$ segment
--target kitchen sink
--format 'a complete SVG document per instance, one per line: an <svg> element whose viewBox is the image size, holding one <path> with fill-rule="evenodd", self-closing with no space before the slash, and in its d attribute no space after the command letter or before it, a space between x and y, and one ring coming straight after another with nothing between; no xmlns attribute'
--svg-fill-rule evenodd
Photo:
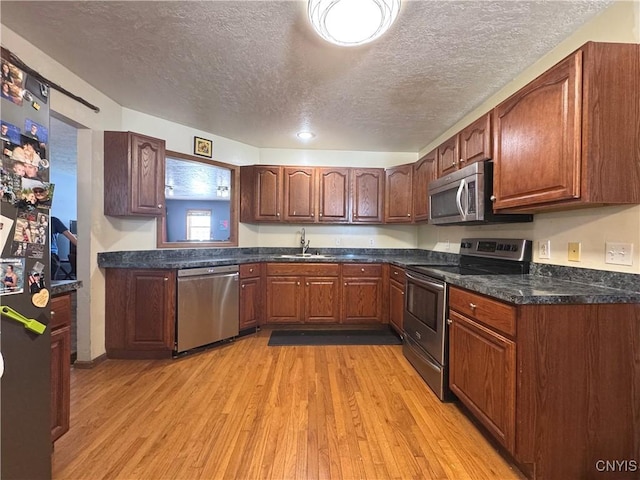
<svg viewBox="0 0 640 480"><path fill-rule="evenodd" d="M329 255L315 254L310 254L306 253L304 254L300 253L298 254L283 254L279 255L279 258L300 259L322 259L331 258L334 257Z"/></svg>

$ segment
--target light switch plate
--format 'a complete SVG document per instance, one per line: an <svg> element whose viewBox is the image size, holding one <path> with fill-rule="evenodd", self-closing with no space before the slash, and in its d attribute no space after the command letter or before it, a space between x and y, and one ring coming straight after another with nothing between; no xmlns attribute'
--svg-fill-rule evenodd
<svg viewBox="0 0 640 480"><path fill-rule="evenodd" d="M611 242L606 242L605 255L605 263L612 264L630 266L633 264L633 243Z"/></svg>
<svg viewBox="0 0 640 480"><path fill-rule="evenodd" d="M539 243L538 254L538 258L541 259L550 259L551 255L550 248L550 240L541 240Z"/></svg>

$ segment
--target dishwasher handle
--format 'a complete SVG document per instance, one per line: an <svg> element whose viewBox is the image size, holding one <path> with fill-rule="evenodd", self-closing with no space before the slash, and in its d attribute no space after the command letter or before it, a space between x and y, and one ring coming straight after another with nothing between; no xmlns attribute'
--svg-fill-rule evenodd
<svg viewBox="0 0 640 480"><path fill-rule="evenodd" d="M238 265L229 265L231 266L208 267L204 267L184 269L178 270L178 277L209 276L207 275L215 276L227 274L239 274L239 269Z"/></svg>

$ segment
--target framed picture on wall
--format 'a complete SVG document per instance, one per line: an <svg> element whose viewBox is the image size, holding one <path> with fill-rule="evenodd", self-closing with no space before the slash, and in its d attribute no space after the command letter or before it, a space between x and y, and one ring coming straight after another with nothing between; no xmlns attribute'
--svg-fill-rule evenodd
<svg viewBox="0 0 640 480"><path fill-rule="evenodd" d="M194 139L194 154L197 155L209 158L212 158L213 142L210 140L195 136Z"/></svg>

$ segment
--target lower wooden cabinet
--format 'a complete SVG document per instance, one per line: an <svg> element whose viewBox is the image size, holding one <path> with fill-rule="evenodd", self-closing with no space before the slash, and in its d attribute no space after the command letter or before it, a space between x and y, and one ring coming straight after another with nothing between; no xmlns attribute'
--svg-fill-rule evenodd
<svg viewBox="0 0 640 480"><path fill-rule="evenodd" d="M244 264L239 266L240 284L239 327L240 331L250 328L256 327L262 323L262 313L263 283L261 278L262 266L259 262L254 264Z"/></svg>
<svg viewBox="0 0 640 480"><path fill-rule="evenodd" d="M449 343L450 347L450 388L458 397L485 426L501 444L510 451L514 450L515 433L516 347L515 342L480 324L453 311L450 311Z"/></svg>
<svg viewBox="0 0 640 480"><path fill-rule="evenodd" d="M106 288L105 345L108 358L170 358L174 349L176 298L176 274L175 270L135 269L106 269Z"/></svg>
<svg viewBox="0 0 640 480"><path fill-rule="evenodd" d="M51 311L51 321L49 325L51 332L51 361L50 365L51 373L51 441L53 442L69 430L70 408L70 365L72 304L71 299L72 293L66 293L58 296L52 297L50 305Z"/></svg>
<svg viewBox="0 0 640 480"><path fill-rule="evenodd" d="M342 313L341 317L342 323L352 324L361 323L383 323L385 317L382 310L384 296L383 291L382 264L342 264Z"/></svg>
<svg viewBox="0 0 640 480"><path fill-rule="evenodd" d="M281 264L267 264L267 294L266 322L273 324L289 323L296 324L307 324L340 323L340 299L339 276L340 270L338 264L293 264L289 263Z"/></svg>
<svg viewBox="0 0 640 480"><path fill-rule="evenodd" d="M404 312L405 290L405 273L404 269L391 265L389 268L389 286L388 290L389 308L389 324L395 329L398 334L403 335L403 322Z"/></svg>

